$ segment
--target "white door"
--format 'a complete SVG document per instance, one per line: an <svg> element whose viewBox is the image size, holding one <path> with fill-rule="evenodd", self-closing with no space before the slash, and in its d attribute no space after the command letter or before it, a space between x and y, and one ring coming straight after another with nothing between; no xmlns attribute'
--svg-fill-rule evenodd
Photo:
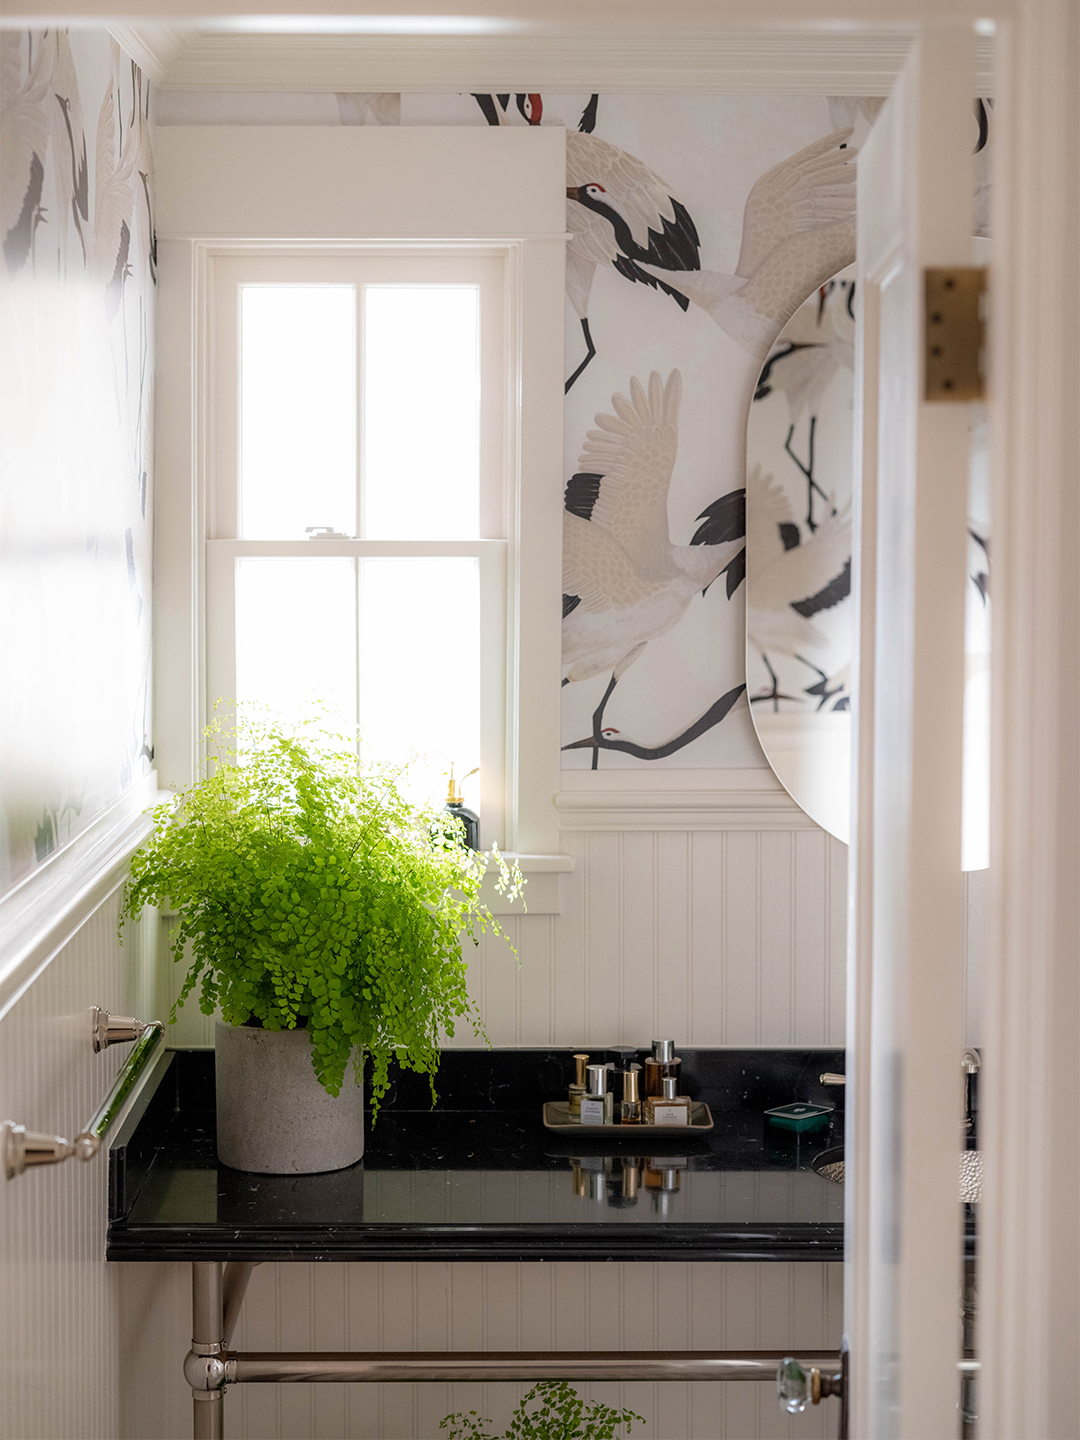
<svg viewBox="0 0 1080 1440"><path fill-rule="evenodd" d="M849 947L847 1263L846 1324L851 1351L851 1436L856 1440L942 1440L959 1434L957 1413L962 1232L958 1188L962 1086L961 812L965 553L968 470L968 406L923 399L922 335L925 268L968 265L972 254L974 43L969 30L925 34L913 51L859 158L858 266L862 305L860 336L861 448L858 685Z"/></svg>

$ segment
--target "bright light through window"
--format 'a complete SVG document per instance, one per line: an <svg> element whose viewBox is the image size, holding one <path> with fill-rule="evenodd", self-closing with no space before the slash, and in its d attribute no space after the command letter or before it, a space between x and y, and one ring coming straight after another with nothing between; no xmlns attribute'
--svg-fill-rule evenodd
<svg viewBox="0 0 1080 1440"><path fill-rule="evenodd" d="M480 624L478 563L474 557L378 558L361 559L360 632L360 724L365 757L403 762L414 750L424 757L411 774L407 789L418 798L433 798L445 793L443 775L452 761L459 776L480 763ZM479 787L475 776L467 797L472 808L478 808Z"/></svg>
<svg viewBox="0 0 1080 1440"><path fill-rule="evenodd" d="M307 527L326 526L352 536L356 533L356 288L350 285L246 285L241 288L240 479L241 534L246 538L304 538Z"/></svg>
<svg viewBox="0 0 1080 1440"><path fill-rule="evenodd" d="M294 724L312 699L324 700L336 709L346 727L356 723L356 606L355 561L349 557L246 557L236 561L236 699L263 703Z"/></svg>
<svg viewBox="0 0 1080 1440"><path fill-rule="evenodd" d="M478 534L480 389L479 368L479 287L472 285L372 286L364 288L363 428L364 480L364 533L367 538L472 538Z"/></svg>

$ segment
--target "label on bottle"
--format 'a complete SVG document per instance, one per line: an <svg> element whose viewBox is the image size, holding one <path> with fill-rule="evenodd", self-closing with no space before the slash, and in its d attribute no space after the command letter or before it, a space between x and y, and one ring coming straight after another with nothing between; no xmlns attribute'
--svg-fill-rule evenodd
<svg viewBox="0 0 1080 1440"><path fill-rule="evenodd" d="M605 1106L604 1099L600 1097L596 1098L582 1097L580 1104L580 1124L595 1124L600 1125L605 1123Z"/></svg>
<svg viewBox="0 0 1080 1440"><path fill-rule="evenodd" d="M678 1126L686 1126L689 1122L689 1114L688 1107L684 1105L664 1104L656 1103L653 1107L653 1124L657 1125Z"/></svg>

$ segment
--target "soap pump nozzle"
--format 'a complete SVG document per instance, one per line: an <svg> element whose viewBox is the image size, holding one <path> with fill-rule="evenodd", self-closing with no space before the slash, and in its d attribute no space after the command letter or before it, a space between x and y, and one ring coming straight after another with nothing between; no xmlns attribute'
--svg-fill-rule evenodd
<svg viewBox="0 0 1080 1440"><path fill-rule="evenodd" d="M463 781L480 772L477 766L455 783L453 766L451 764L446 801L446 805L454 805L461 806L464 802L464 798L459 787L465 782Z"/></svg>

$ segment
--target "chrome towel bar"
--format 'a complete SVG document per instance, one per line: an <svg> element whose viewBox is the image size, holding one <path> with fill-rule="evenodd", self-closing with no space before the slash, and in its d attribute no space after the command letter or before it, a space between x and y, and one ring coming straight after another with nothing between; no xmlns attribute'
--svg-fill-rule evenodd
<svg viewBox="0 0 1080 1440"><path fill-rule="evenodd" d="M85 1127L70 1141L61 1136L31 1131L11 1120L0 1121L0 1154L6 1179L11 1180L29 1168L59 1163L73 1156L88 1162L100 1151L102 1142L163 1039L164 1027L161 1021L142 1022L130 1017L114 1017L94 1006L91 1012L91 1043L94 1050L99 1051L122 1041L136 1040L134 1046L105 1098Z"/></svg>

